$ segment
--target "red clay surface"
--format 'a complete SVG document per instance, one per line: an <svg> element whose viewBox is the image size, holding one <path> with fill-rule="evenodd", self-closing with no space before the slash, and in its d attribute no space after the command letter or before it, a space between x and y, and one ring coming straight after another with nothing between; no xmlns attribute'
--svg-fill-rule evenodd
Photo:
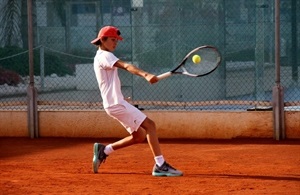
<svg viewBox="0 0 300 195"><path fill-rule="evenodd" d="M184 172L184 176L175 178L159 177L152 177L151 172L154 162L147 143L139 144L117 151L109 156L106 161L101 167L99 175L92 172L92 149L94 141L101 141L106 144L113 140L90 139L48 138L31 139L26 138L0 138L0 194L99 194L213 194L293 194L298 195L300 191L300 140L292 140L276 141L271 139L253 140L239 139L235 140L187 140L183 141L161 140L161 147L168 162Z"/></svg>

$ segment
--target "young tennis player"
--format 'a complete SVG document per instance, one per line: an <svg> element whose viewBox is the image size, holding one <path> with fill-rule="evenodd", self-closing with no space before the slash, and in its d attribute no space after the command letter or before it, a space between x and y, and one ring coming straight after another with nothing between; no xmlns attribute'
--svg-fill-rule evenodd
<svg viewBox="0 0 300 195"><path fill-rule="evenodd" d="M134 106L130 104L125 100L121 90L121 84L118 75L118 68L123 69L135 75L142 77L152 84L158 81L157 77L154 75L144 71L133 65L125 62L117 58L112 52L116 49L118 42L123 39L119 30L113 26L106 26L99 30L97 38L90 42L95 45L96 45L98 49L94 59L94 69L97 80L103 101L103 106L107 114L121 123L130 135L116 142L106 145L106 146L100 143L95 143L93 150L94 153L93 158L93 170L96 174L101 163L105 162L106 158L114 151L134 144L143 142L146 137L154 158L155 164L152 173L153 176L180 176L184 174L181 171L177 170L166 162L162 154L156 132L156 124L142 112Z"/></svg>

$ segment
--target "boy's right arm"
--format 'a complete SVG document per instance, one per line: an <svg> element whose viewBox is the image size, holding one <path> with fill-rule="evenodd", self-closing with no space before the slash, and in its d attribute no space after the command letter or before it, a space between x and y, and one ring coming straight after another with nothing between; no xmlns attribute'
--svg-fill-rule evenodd
<svg viewBox="0 0 300 195"><path fill-rule="evenodd" d="M158 82L158 78L154 75L147 72L137 67L132 64L124 62L124 61L119 60L113 65L115 66L122 69L126 70L131 73L142 77L146 79L148 82L152 84Z"/></svg>

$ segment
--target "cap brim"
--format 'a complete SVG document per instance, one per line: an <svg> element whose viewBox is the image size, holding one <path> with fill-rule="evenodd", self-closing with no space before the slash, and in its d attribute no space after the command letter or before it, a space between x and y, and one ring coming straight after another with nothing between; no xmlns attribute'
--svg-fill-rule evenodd
<svg viewBox="0 0 300 195"><path fill-rule="evenodd" d="M124 39L120 36L115 37L117 38L117 39L122 41Z"/></svg>

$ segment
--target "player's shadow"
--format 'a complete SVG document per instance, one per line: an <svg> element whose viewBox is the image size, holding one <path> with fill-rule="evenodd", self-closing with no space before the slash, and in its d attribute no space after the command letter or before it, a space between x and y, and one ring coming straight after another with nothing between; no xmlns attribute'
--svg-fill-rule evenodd
<svg viewBox="0 0 300 195"><path fill-rule="evenodd" d="M104 171L99 174L104 175L151 175L151 171L150 173L148 172L106 172Z"/></svg>
<svg viewBox="0 0 300 195"><path fill-rule="evenodd" d="M281 176L261 175L246 175L238 174L240 175L232 174L192 174L189 176L196 177L200 176L203 177L221 178L232 179L250 179L267 180L272 180L277 181L281 180L290 181L300 181L300 175Z"/></svg>

